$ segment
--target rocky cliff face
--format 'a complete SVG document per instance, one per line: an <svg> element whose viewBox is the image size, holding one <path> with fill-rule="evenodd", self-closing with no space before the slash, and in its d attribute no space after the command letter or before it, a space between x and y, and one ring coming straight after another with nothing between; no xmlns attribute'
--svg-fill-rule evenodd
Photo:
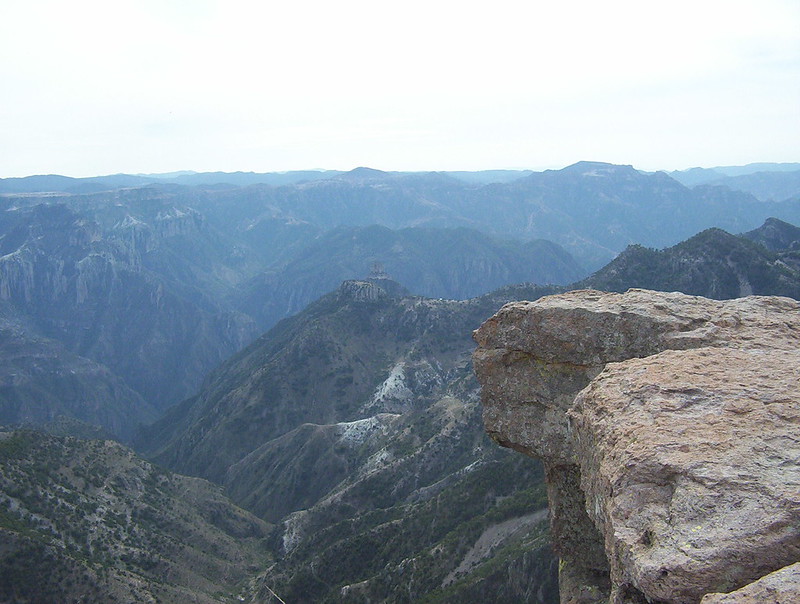
<svg viewBox="0 0 800 604"><path fill-rule="evenodd" d="M208 274L224 270L195 250L213 246L213 232L204 237L188 235L203 231L203 222L198 213L173 207L151 211L150 224L127 214L106 231L101 223L63 205L40 205L7 211L0 225L0 319L24 323L32 339L46 338L60 343L68 352L97 362L149 403L160 409L184 398L197 388L206 372L238 349L255 334L253 320L224 306L214 291L218 284ZM137 426L135 421L114 434L130 433ZM126 210L112 205L108 212ZM108 222L118 217L98 216Z"/></svg>
<svg viewBox="0 0 800 604"><path fill-rule="evenodd" d="M543 460L546 468L554 545L561 558L561 597L563 602L697 602L756 601L762 593L798 594L796 563L800 560L800 436L800 304L787 298L753 297L720 302L681 294L633 290L621 295L585 290L507 305L476 331L475 369L482 386L485 429L498 442Z"/></svg>

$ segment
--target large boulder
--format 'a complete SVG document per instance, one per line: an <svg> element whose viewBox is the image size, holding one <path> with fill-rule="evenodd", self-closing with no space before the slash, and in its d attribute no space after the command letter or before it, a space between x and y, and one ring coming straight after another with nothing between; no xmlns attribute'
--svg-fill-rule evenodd
<svg viewBox="0 0 800 604"><path fill-rule="evenodd" d="M548 478L554 546L562 559L561 591L564 602L616 601L698 602L706 593L733 591L800 559L800 304L787 298L754 297L725 301L640 290L615 295L586 290L507 305L476 331L475 369L481 383L486 430L497 442L544 460Z"/></svg>

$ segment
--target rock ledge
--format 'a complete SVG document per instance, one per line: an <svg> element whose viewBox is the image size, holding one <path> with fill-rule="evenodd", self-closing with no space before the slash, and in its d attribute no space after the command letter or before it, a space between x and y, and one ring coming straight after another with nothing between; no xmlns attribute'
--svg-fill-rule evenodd
<svg viewBox="0 0 800 604"><path fill-rule="evenodd" d="M739 590L755 593L778 593L789 602L797 594L800 553L800 304L788 298L753 297L720 302L681 294L633 290L618 295L587 290L507 305L476 331L475 369L481 383L486 430L498 443L542 459L547 473L554 545L561 558L561 596L563 602L732 602Z"/></svg>

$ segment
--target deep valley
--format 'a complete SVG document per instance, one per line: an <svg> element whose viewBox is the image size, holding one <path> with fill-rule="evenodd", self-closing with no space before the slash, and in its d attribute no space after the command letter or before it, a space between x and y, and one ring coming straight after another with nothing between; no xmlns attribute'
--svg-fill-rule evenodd
<svg viewBox="0 0 800 604"><path fill-rule="evenodd" d="M627 166L582 161L561 170L477 173L315 172L276 175L216 174L151 177L0 179L0 582L0 602L278 602L558 602L560 553L551 545L546 468L538 461L498 446L484 431L480 387L473 370L474 331L505 304L586 288L618 293L637 287L722 300L755 295L800 299L800 183L792 171L644 173Z"/></svg>

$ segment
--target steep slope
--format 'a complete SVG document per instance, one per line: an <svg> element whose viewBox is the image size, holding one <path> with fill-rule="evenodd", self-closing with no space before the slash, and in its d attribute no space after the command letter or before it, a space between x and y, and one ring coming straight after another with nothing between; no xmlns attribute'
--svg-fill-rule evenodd
<svg viewBox="0 0 800 604"><path fill-rule="evenodd" d="M71 427L78 431L99 427L108 435L123 441L129 440L138 426L152 422L158 417L157 411L108 369L90 360L71 353L56 341L33 336L18 323L0 318L0 425L17 425L47 426L51 429L64 428L73 420L77 422Z"/></svg>
<svg viewBox="0 0 800 604"><path fill-rule="evenodd" d="M742 234L742 236L746 238L761 244L769 250L774 252L800 249L800 227L796 226L775 218L768 218L761 227Z"/></svg>
<svg viewBox="0 0 800 604"><path fill-rule="evenodd" d="M262 444L305 423L326 424L356 420L383 412L408 411L435 393L444 394L455 376L469 377L469 334L481 315L494 305L489 298L461 302L429 299L389 293L402 290L392 281L377 279L368 281L349 281L296 316L283 321L214 372L197 398L178 407L153 427L163 435L150 441L169 442L158 450L147 448L155 459L179 471L196 474L221 482L226 469ZM170 430L174 436L164 439L165 430ZM386 392L380 395L382 383Z"/></svg>
<svg viewBox="0 0 800 604"><path fill-rule="evenodd" d="M7 602L56 602L76 601L115 602L150 601L188 602L234 602L246 579L268 560L264 541L270 527L230 503L215 486L202 480L173 475L134 456L132 452L111 441L90 441L49 436L33 431L0 432L0 600Z"/></svg>
<svg viewBox="0 0 800 604"><path fill-rule="evenodd" d="M252 321L238 313L222 310L203 289L203 282L191 273L181 281L147 266L151 248L161 248L153 240L179 238L182 231L193 226L198 218L175 210L172 214L160 214L161 218L153 229L133 218L121 222L112 234L106 233L98 223L62 205L41 205L5 212L0 237L0 297L7 312L24 319L26 327L47 338L59 341L71 352L103 364L149 402L159 407L183 398L195 389L205 373L242 345L252 335ZM170 254L198 258L190 250ZM177 263L166 262L174 271Z"/></svg>
<svg viewBox="0 0 800 604"><path fill-rule="evenodd" d="M676 291L718 299L732 298L754 294L787 296L800 299L800 272L774 253L744 237L737 237L719 229L709 229L675 246L662 250L654 250L632 245L605 267L590 277L580 282L576 286L619 292L635 287L665 291Z"/></svg>
<svg viewBox="0 0 800 604"><path fill-rule="evenodd" d="M431 229L411 228L396 230L374 225L366 227L338 227L318 237L276 270L269 271L252 280L245 288L241 309L257 319L258 323L265 328L272 326L279 319L299 311L312 301L335 288L344 280L364 277L377 264L414 293L431 298L465 299L484 294L506 284L523 282L561 284L573 282L585 274L568 253L555 244L541 240L524 243L498 240L472 229Z"/></svg>
<svg viewBox="0 0 800 604"><path fill-rule="evenodd" d="M284 321L214 372L199 395L172 409L139 443L161 464L217 480L238 503L280 527L273 544L278 559L254 585L251 595L258 602L271 588L288 601L365 600L418 601L424 597L447 598L484 593L505 574L513 574L514 582L504 587L508 602L533 593L532 601L548 602L555 590L554 566L546 545L546 518L542 510L541 473L535 464L516 465L513 455L498 454L481 433L475 381L471 372L469 335L479 319L513 295L539 296L553 288L511 288L503 294L460 302L410 297L386 279L347 282L294 317Z"/></svg>

